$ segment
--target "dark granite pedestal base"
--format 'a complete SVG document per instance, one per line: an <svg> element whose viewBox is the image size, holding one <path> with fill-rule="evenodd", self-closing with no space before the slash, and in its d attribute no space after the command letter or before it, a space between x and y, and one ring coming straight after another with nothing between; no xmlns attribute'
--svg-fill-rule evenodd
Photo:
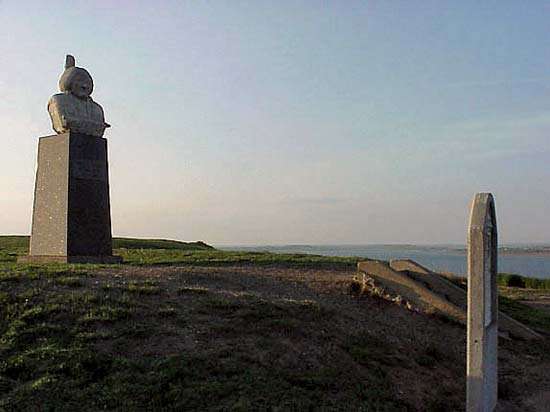
<svg viewBox="0 0 550 412"><path fill-rule="evenodd" d="M112 245L107 150L107 139L71 132L41 138L39 143L32 226L29 255L18 260L24 262L106 263L120 263L121 257L112 257Z"/></svg>
<svg viewBox="0 0 550 412"><path fill-rule="evenodd" d="M122 257L118 256L48 256L28 255L26 256L20 256L17 260L18 263L79 263L104 264L119 264L123 262Z"/></svg>

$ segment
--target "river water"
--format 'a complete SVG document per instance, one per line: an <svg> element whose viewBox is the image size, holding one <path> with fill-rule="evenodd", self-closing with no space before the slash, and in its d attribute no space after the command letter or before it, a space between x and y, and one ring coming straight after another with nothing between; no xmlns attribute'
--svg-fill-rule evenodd
<svg viewBox="0 0 550 412"><path fill-rule="evenodd" d="M463 246L423 246L401 245L289 245L287 246L226 246L218 248L226 250L263 251L278 253L303 253L330 256L354 256L385 260L404 258L412 259L425 266L435 271L447 271L463 276L467 271L466 252ZM498 272L516 273L526 276L542 278L550 278L550 255L521 253L521 248L517 247L518 252L509 254L499 253L498 266Z"/></svg>

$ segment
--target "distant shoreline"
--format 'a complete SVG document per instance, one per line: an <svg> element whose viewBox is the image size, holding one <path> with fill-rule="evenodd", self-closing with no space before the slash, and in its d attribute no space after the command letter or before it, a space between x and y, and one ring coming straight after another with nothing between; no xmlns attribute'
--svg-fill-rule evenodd
<svg viewBox="0 0 550 412"><path fill-rule="evenodd" d="M521 255L526 256L530 255L543 256L550 256L550 249L546 249L524 250L519 250L513 249L509 250L505 249L499 249L499 254L508 255Z"/></svg>
<svg viewBox="0 0 550 412"><path fill-rule="evenodd" d="M320 245L310 244L290 244L288 245L215 245L221 250L246 250L267 251L285 253L292 253L293 249L302 253L309 253L310 250L322 254L323 249L327 250L332 249L334 250L352 248L363 248L366 250L373 250L379 248L383 248L389 250L410 250L412 251L421 250L425 251L430 250L436 252L466 255L468 249L464 246L426 245L397 244L383 245L385 244L349 245L332 245L324 244ZM550 256L550 245L539 245L511 246L505 245L498 248L499 255L518 256Z"/></svg>

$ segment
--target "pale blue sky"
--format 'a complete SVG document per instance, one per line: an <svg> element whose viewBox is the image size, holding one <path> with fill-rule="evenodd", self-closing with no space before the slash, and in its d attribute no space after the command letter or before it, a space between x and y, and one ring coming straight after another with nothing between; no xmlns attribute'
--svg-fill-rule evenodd
<svg viewBox="0 0 550 412"><path fill-rule="evenodd" d="M503 242L550 242L550 1L332 1L191 1L155 2L111 1L0 1L0 122L2 129L0 160L0 233L30 233L37 138L52 133L45 103L56 91L66 52L74 54L78 65L89 69L95 81L94 99L102 105L112 129L108 129L113 230L115 235L164 237L224 244L333 243L462 243L465 239L469 202L476 191L492 191L496 198L500 237Z"/></svg>

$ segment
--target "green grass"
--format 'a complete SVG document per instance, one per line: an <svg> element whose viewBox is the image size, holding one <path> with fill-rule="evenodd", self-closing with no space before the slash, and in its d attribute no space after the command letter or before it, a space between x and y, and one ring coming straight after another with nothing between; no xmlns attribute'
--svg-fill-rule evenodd
<svg viewBox="0 0 550 412"><path fill-rule="evenodd" d="M141 295L155 295L160 294L161 290L154 282L138 282L134 281L129 283L127 288L130 293Z"/></svg>
<svg viewBox="0 0 550 412"><path fill-rule="evenodd" d="M167 240L156 240L121 238L113 238L114 255L122 256L125 264L145 266L150 265L169 265L174 264L207 265L213 266L220 265L243 264L271 265L273 264L299 267L312 266L335 266L353 268L360 258L354 257L333 257L303 254L278 254L266 252L238 252L217 250L202 242L193 242L189 243ZM0 277L2 269L8 269L9 272L22 270L26 271L41 270L46 266L55 269L71 267L80 267L84 270L97 268L106 265L64 265L60 264L38 265L15 265L17 256L28 253L28 236L0 236Z"/></svg>
<svg viewBox="0 0 550 412"><path fill-rule="evenodd" d="M537 294L542 293L546 290L545 284L545 280L529 278L513 274L503 273L499 273L497 279L497 283L499 287L499 310L530 327L535 329L544 330L550 334L550 313L543 310L531 307L518 301L519 300L530 300L537 297ZM460 287L466 289L468 284L464 278L449 278L454 283ZM542 281L538 283L539 287L533 287L534 282ZM530 285L531 292L526 285Z"/></svg>
<svg viewBox="0 0 550 412"><path fill-rule="evenodd" d="M201 241L195 242L185 242L173 240L159 239L120 238L115 237L113 240L113 249L166 249L189 250L203 250L214 249L213 247ZM17 235L13 236L4 236L0 236L0 249L3 249L14 252L27 252L29 244L29 236L21 236Z"/></svg>
<svg viewBox="0 0 550 412"><path fill-rule="evenodd" d="M28 253L28 246L29 240L28 236L0 236L0 263L5 262L14 262L18 255L22 255Z"/></svg>
<svg viewBox="0 0 550 412"><path fill-rule="evenodd" d="M499 309L508 315L532 328L546 330L544 331L550 332L550 313L529 306L516 301L508 297L500 295L499 298Z"/></svg>
<svg viewBox="0 0 550 412"><path fill-rule="evenodd" d="M202 287L189 287L185 286L187 287L181 287L177 289L177 293L181 295L185 294L198 295L205 295L209 293L210 293L209 289Z"/></svg>
<svg viewBox="0 0 550 412"><path fill-rule="evenodd" d="M64 286L71 287L82 287L84 284L80 276L61 276L56 279L57 284Z"/></svg>
<svg viewBox="0 0 550 412"><path fill-rule="evenodd" d="M271 300L244 292L234 295L217 290L181 283L165 288L167 280L123 279L108 278L96 271L106 265L49 264L45 265L16 264L17 256L27 253L28 237L4 236L0 238L0 410L244 410L351 410L374 411L414 410L414 406L398 401L391 372L392 368L431 370L441 364L456 368L456 361L439 347L429 345L406 356L385 337L354 330L347 335L338 329L346 316L316 301L283 299ZM135 239L115 239L115 253L124 257L125 265L279 265L310 268L354 268L358 258L327 257L312 255L220 251L201 243ZM532 327L550 330L550 315L501 296L500 309ZM426 401L425 410L452 410L461 408L456 393L447 393L444 384ZM131 354L136 348L145 350L152 342L161 342L159 351ZM325 357L315 358L312 354L323 347ZM205 350L203 343L213 339L216 343ZM175 346L178 342L187 342L183 349ZM294 350L296 358L293 363L288 361ZM205 341L192 341L205 335Z"/></svg>
<svg viewBox="0 0 550 412"><path fill-rule="evenodd" d="M322 406L330 409L337 402L324 395L326 390L336 390L334 381L338 378L347 402L357 410L363 405L397 405L392 399L391 386L386 376L375 374L368 379L387 392L365 395L363 386L355 384L355 376L348 374L346 384L336 369L323 366L303 371L277 366L266 368L244 350L229 352L222 348L213 353L191 352L135 358L124 355L126 350L165 332L162 328L176 331L188 324L187 316L180 306L163 301L159 304L159 295L166 293L155 281L134 280L124 285L105 278L99 283L93 272L106 265L50 264L46 265L16 264L16 257L28 252L28 238L21 236L0 237L0 409L81 410L131 410L140 409L207 410L216 405L225 410L246 410L278 405L279 409L309 409ZM182 286L173 291L177 297L198 299L197 316L216 316L226 319L226 323L209 325L211 329L233 340L245 335L263 342L263 351L279 351L277 345L266 335L299 336L307 324L317 322L332 316L326 310L308 302L285 302L274 304L245 297L237 299L222 296L205 289ZM353 268L357 259L286 254L227 252L216 250L200 242L191 244L164 240L114 239L115 254L122 255L126 265L182 264L201 265L255 264L261 265L280 264L299 266L338 265ZM112 350L97 350L97 345L108 345Z"/></svg>
<svg viewBox="0 0 550 412"><path fill-rule="evenodd" d="M165 333L164 328L176 331L188 324L187 309L164 300L160 304L158 295L167 293L155 280L133 280L126 284L95 278L94 271L105 265L76 265L58 264L38 265L14 263L18 255L27 253L28 241L27 237L0 237L0 409L81 410L133 410L137 409L208 410L245 410L266 408L274 405L280 410L293 409L334 408L342 402L327 394L338 391L346 406L358 410L385 410L404 409L403 405L395 399L389 377L378 370L371 373L367 368L362 380L372 385L359 384L354 373L327 365L297 369L274 364L268 369L244 348L229 351L223 348L207 353L196 351L136 358L125 356L126 349ZM240 297L225 296L201 287L179 286L173 293L182 299L193 298L198 306L195 310L196 316L221 318L208 328L230 340L247 336L263 343L257 348L267 355L281 352L274 337L297 338L317 328L317 323L330 321L334 314L313 301L283 301L274 303L244 294ZM353 268L357 259L288 254L225 252L201 245L189 247L175 242L132 240L114 242L128 265L179 264L202 265L252 264L263 265L319 266L333 265ZM98 350L98 345L109 345L110 350Z"/></svg>
<svg viewBox="0 0 550 412"><path fill-rule="evenodd" d="M191 250L213 250L213 247L201 241L195 242L184 242L172 240L158 239L148 239L126 238L113 238L113 249L158 249Z"/></svg>
<svg viewBox="0 0 550 412"><path fill-rule="evenodd" d="M268 301L251 295L233 296L186 287L175 290L173 296L193 299L197 319L211 318L207 326L223 344L207 350L181 350L176 354L130 356L127 348L144 347L155 337L176 336L186 340L189 306L173 300L160 302L157 293L168 293L154 281L132 281L126 286L104 288L99 283L92 289L88 284L97 279L105 283L110 280L98 278L78 267L47 267L31 267L29 271L19 267L14 278L0 282L0 410L54 410L58 411L135 410L302 410L346 408L350 410L406 410L407 406L396 399L389 375L378 366L379 356L391 347L376 340L376 351L362 353L361 361L343 368L328 362L306 366L286 365L278 361L285 353L278 339L309 339L321 323L331 322L336 313L315 302L295 300ZM339 335L333 347L334 351L348 351L349 345L339 346ZM249 347L238 344L244 338L259 343ZM368 343L353 340L356 349ZM346 362L356 362L344 356ZM174 335L165 335L169 329Z"/></svg>
<svg viewBox="0 0 550 412"><path fill-rule="evenodd" d="M524 276L511 273L498 273L497 278L497 284L498 286L519 288L524 289L550 290L550 279L542 279ZM453 276L445 276L453 283L462 288L466 289L467 285L467 279L463 277Z"/></svg>
<svg viewBox="0 0 550 412"><path fill-rule="evenodd" d="M219 266L220 265L243 264L270 265L276 264L302 267L307 266L337 266L354 268L359 258L349 257L335 257L301 254L279 254L264 252L250 252L207 250L187 251L181 250L143 249L141 250L119 250L115 252L122 256L125 263L136 265L162 265L179 264Z"/></svg>
<svg viewBox="0 0 550 412"><path fill-rule="evenodd" d="M531 289L546 289L550 290L550 279L541 279L523 276L517 274L505 273L499 273L497 278L497 282L499 286L515 287Z"/></svg>
<svg viewBox="0 0 550 412"><path fill-rule="evenodd" d="M138 251L142 249L149 249L147 250L157 249L179 251L214 250L213 247L201 241L195 242L184 242L172 240L154 239L120 238L113 238L113 249L120 250L128 255L132 255L131 251ZM29 247L29 236L0 236L0 263L7 263L16 262L17 256L27 254Z"/></svg>

